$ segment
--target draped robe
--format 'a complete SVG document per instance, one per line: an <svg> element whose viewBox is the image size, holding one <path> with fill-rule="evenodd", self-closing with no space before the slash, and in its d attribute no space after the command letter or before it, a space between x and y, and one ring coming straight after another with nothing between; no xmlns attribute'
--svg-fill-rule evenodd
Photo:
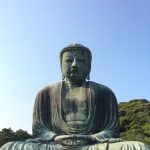
<svg viewBox="0 0 150 150"><path fill-rule="evenodd" d="M19 142L10 142L4 145L0 150L60 150L68 150L72 149L79 150L132 150L146 150L150 149L143 143L139 142L125 142L109 143L107 139L115 139L120 137L119 126L118 106L116 98L113 92L107 87L103 85L88 81L85 86L87 90L87 93L89 109L88 117L86 121L78 126L72 126L66 123L63 118L62 107L63 95L64 91L64 87L67 84L63 81L46 87L39 92L36 97L33 114L33 127L32 125L33 133L33 142L29 141L23 142L17 141ZM65 146L58 144L54 143L54 138L58 135L73 135L71 134L90 135L95 136L97 143L89 145L75 146ZM39 138L47 142L38 141Z"/></svg>

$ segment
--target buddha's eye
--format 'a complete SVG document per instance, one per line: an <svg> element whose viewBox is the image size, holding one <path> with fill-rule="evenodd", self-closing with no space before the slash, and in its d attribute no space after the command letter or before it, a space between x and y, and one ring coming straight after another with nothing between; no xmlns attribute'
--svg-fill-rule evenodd
<svg viewBox="0 0 150 150"><path fill-rule="evenodd" d="M79 60L78 58L78 62L83 63L85 62L85 59L80 58Z"/></svg>
<svg viewBox="0 0 150 150"><path fill-rule="evenodd" d="M73 59L66 59L65 61L69 63L73 62Z"/></svg>

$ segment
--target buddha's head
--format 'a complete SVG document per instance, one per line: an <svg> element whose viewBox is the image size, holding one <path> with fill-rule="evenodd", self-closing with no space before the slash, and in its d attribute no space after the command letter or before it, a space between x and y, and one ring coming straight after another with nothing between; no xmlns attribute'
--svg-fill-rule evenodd
<svg viewBox="0 0 150 150"><path fill-rule="evenodd" d="M60 58L61 68L63 76L63 78L67 78L66 79L71 81L76 80L74 81L80 80L85 81L83 80L89 79L89 76L91 68L91 62L92 58L91 51L86 47L80 44L72 44L62 49L62 50L60 54Z"/></svg>

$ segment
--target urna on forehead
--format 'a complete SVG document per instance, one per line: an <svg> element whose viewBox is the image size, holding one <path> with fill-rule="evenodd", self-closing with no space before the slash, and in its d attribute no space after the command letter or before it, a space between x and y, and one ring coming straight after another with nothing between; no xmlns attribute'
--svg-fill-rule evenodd
<svg viewBox="0 0 150 150"><path fill-rule="evenodd" d="M92 55L90 49L81 44L75 43L77 44L71 44L63 48L60 53L60 57L62 58L63 53L68 51L72 52L71 51L79 53L84 55L85 53L88 54L89 59L92 59Z"/></svg>

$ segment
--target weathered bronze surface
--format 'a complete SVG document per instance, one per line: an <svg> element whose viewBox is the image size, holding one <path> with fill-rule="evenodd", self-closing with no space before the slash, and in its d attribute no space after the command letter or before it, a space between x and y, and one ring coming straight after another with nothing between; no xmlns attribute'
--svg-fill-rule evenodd
<svg viewBox="0 0 150 150"><path fill-rule="evenodd" d="M11 142L4 145L1 150L67 150L115 150L147 150L149 149L144 143L132 141L124 141L120 138L119 127L118 107L116 98L113 92L107 87L103 85L90 81L89 80L89 76L91 68L91 64L92 56L90 50L84 46L80 44L73 44L66 47L61 51L60 56L61 67L62 73L62 77L63 81L52 85L49 85L42 89L37 95L35 102L33 116L33 139L29 139L24 142Z"/></svg>

